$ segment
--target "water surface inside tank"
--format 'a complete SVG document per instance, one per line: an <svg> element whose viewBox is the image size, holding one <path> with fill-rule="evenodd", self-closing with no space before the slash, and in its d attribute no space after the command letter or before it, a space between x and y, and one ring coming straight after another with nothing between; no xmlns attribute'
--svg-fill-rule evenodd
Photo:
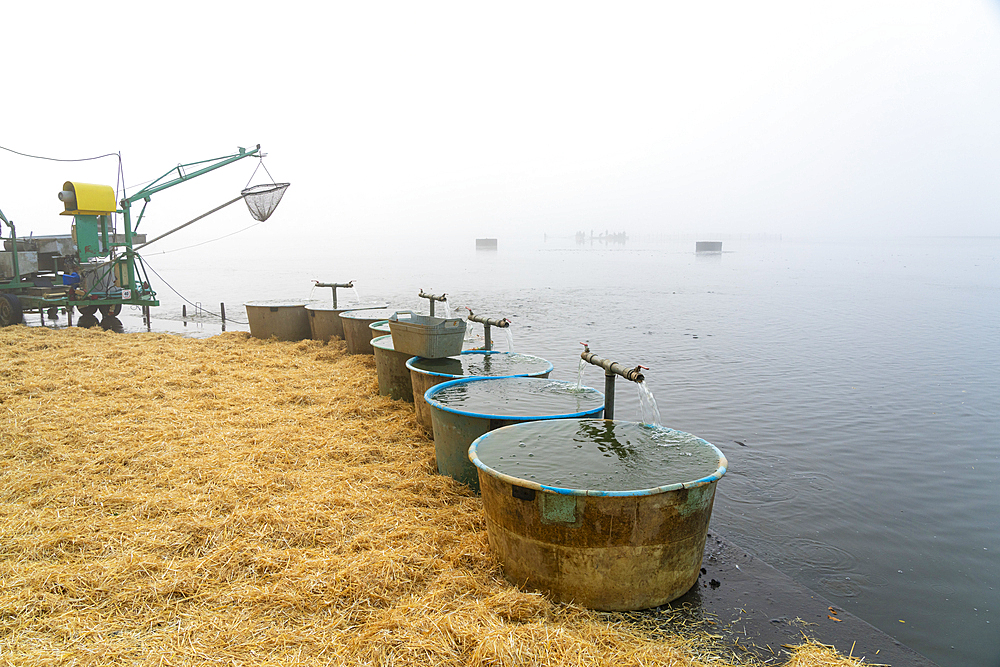
<svg viewBox="0 0 1000 667"><path fill-rule="evenodd" d="M456 356L437 359L416 358L409 364L414 369L429 373L454 377L473 376L497 376L541 374L551 370L552 366L550 362L537 356L515 353L470 351Z"/></svg>
<svg viewBox="0 0 1000 667"><path fill-rule="evenodd" d="M482 463L497 472L548 486L571 489L603 491L626 491L647 489L699 480L714 474L724 459L713 445L689 433L632 422L594 419L566 419L531 422L494 430L477 443L476 454Z"/></svg>
<svg viewBox="0 0 1000 667"><path fill-rule="evenodd" d="M382 309L387 308L387 302L376 302L356 303L350 304L337 302L339 304L335 307L329 302L316 302L306 306L308 310L331 311L345 311L361 310Z"/></svg>
<svg viewBox="0 0 1000 667"><path fill-rule="evenodd" d="M488 378L452 381L434 388L428 402L433 401L445 410L478 416L491 416L503 418L541 418L577 414L598 410L604 406L604 395L589 387L577 387L575 383L528 377L507 377L503 378Z"/></svg>
<svg viewBox="0 0 1000 667"><path fill-rule="evenodd" d="M386 308L370 308L368 309L353 309L340 313L341 319L350 319L373 320L386 319L394 312Z"/></svg>
<svg viewBox="0 0 1000 667"><path fill-rule="evenodd" d="M282 299L269 299L267 300L255 300L244 303L244 307L305 307L311 305L312 301L306 300Z"/></svg>
<svg viewBox="0 0 1000 667"><path fill-rule="evenodd" d="M385 350L394 351L394 348L391 334L377 337L371 340L371 344L373 347Z"/></svg>

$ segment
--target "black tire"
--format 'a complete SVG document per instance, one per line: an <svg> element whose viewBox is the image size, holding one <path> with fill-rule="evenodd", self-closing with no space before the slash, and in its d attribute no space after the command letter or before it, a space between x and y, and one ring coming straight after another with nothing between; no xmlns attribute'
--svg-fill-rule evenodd
<svg viewBox="0 0 1000 667"><path fill-rule="evenodd" d="M113 316L108 316L102 319L100 323L101 328L107 331L111 331L117 333L123 333L124 331L123 323L116 317L112 315Z"/></svg>
<svg viewBox="0 0 1000 667"><path fill-rule="evenodd" d="M23 323L23 310L19 298L13 294L4 294L0 296L0 326L6 326Z"/></svg>
<svg viewBox="0 0 1000 667"><path fill-rule="evenodd" d="M108 305L102 305L98 307L99 310L103 316L116 316L120 314L122 309L122 304L110 304Z"/></svg>
<svg viewBox="0 0 1000 667"><path fill-rule="evenodd" d="M50 307L47 312L47 316L50 320L54 320L58 319L59 311L58 307Z"/></svg>
<svg viewBox="0 0 1000 667"><path fill-rule="evenodd" d="M92 328L100 325L96 317L92 314L83 314L78 320L77 326L81 328Z"/></svg>
<svg viewBox="0 0 1000 667"><path fill-rule="evenodd" d="M94 317L98 310L98 306L77 306L78 310L80 311L81 315Z"/></svg>

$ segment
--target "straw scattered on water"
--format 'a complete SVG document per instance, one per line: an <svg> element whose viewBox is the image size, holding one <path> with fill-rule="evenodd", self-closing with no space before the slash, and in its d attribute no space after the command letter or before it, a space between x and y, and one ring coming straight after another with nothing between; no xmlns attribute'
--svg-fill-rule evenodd
<svg viewBox="0 0 1000 667"><path fill-rule="evenodd" d="M13 665L493 665L733 665L714 650L718 640L705 633L651 633L626 620L555 603L508 585L489 551L480 501L463 486L436 473L432 443L416 424L411 405L379 397L372 356L347 356L342 343L260 341L236 332L202 340L155 334L117 335L100 331L17 326L0 330L0 414L0 664ZM806 643L792 657L792 667L856 665L828 648Z"/></svg>

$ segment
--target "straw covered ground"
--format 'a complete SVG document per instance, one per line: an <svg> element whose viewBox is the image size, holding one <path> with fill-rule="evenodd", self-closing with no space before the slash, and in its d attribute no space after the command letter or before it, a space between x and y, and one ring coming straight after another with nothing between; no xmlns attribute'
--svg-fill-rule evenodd
<svg viewBox="0 0 1000 667"><path fill-rule="evenodd" d="M737 659L718 639L700 633L651 631L628 619L556 604L507 584L490 553L479 499L453 480L436 474L432 443L417 427L411 405L378 396L372 357L346 355L343 343L261 341L236 332L198 341L174 336L16 326L0 330L0 649L2 665L532 665L726 665ZM808 642L792 654L790 665L836 667L861 664Z"/></svg>

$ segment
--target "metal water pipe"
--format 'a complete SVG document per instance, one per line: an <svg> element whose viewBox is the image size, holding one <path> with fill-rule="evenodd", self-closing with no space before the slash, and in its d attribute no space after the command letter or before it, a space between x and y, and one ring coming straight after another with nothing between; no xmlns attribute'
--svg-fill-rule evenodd
<svg viewBox="0 0 1000 667"><path fill-rule="evenodd" d="M604 417L609 420L614 418L615 379L617 375L634 382L639 383L644 382L644 376L641 371L649 369L638 364L634 369L630 369L618 363L601 358L590 352L588 343L582 343L585 348L580 357L586 362L600 367L605 370L605 402Z"/></svg>
<svg viewBox="0 0 1000 667"><path fill-rule="evenodd" d="M468 321L477 322L484 325L485 347L486 351L492 351L491 331L491 327L506 328L510 326L511 322L506 318L498 320L475 315L469 307L465 308L469 311Z"/></svg>
<svg viewBox="0 0 1000 667"><path fill-rule="evenodd" d="M439 301L443 302L447 300L446 294L436 295L426 293L421 289L418 296L429 300L429 315L433 317L435 314L435 302Z"/></svg>
<svg viewBox="0 0 1000 667"><path fill-rule="evenodd" d="M333 308L337 308L337 288L354 288L353 280L347 283L324 283L313 280L315 287L327 287L332 288L332 304Z"/></svg>

